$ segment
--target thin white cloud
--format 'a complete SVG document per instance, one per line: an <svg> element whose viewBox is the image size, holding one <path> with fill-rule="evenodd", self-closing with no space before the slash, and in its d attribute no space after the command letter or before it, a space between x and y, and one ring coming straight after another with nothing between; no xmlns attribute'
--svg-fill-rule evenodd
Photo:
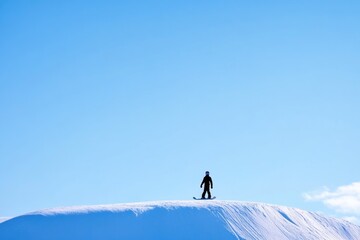
<svg viewBox="0 0 360 240"><path fill-rule="evenodd" d="M310 201L319 201L323 203L323 204L339 213L355 215L355 216L349 216L345 218L350 221L356 223L360 223L356 216L360 216L360 182L351 183L353 184L338 187L336 190L332 191L329 188L325 187L320 191L308 193L305 193L303 196L305 200Z"/></svg>

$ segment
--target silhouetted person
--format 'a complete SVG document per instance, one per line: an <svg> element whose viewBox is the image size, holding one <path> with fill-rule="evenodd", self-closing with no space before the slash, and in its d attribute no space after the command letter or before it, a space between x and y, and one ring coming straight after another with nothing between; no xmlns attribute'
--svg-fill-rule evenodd
<svg viewBox="0 0 360 240"><path fill-rule="evenodd" d="M210 185L212 190L213 186L213 183L211 177L209 175L209 171L206 171L206 175L203 179L202 183L201 183L200 187L201 189L204 184L204 190L202 195L202 199L205 199L205 195L207 191L208 194L208 199L211 199L210 187Z"/></svg>

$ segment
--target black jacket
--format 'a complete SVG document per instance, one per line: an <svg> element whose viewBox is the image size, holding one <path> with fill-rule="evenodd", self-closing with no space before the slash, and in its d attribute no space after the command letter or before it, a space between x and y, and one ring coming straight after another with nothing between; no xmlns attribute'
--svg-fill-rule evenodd
<svg viewBox="0 0 360 240"><path fill-rule="evenodd" d="M202 183L201 184L201 188L203 184L205 184L205 188L209 188L210 184L212 189L213 188L213 184L212 180L210 176L205 176L203 179Z"/></svg>

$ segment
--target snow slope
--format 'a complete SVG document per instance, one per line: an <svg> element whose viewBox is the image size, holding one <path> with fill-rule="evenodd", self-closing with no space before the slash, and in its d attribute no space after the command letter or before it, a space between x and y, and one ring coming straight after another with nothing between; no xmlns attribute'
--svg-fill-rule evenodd
<svg viewBox="0 0 360 240"><path fill-rule="evenodd" d="M243 239L279 240L286 239L326 240L335 239L360 239L360 227L344 220L327 217L314 213L292 208L258 203L249 203L234 201L161 201L157 202L133 203L121 204L59 208L44 210L31 213L11 219L0 224L0 240L7 240L41 240L45 239L58 240L78 240L82 239L91 240L99 239L104 240L122 239L127 240L140 239L173 240L204 239L209 240L213 239L220 240Z"/></svg>
<svg viewBox="0 0 360 240"><path fill-rule="evenodd" d="M10 217L0 217L0 223L1 223L10 219Z"/></svg>

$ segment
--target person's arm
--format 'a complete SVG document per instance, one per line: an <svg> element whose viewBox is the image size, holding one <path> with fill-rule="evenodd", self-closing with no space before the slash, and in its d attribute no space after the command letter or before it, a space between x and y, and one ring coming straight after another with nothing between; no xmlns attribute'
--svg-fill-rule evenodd
<svg viewBox="0 0 360 240"><path fill-rule="evenodd" d="M211 188L213 188L213 184L211 176L210 178Z"/></svg>
<svg viewBox="0 0 360 240"><path fill-rule="evenodd" d="M204 178L200 186L201 189L202 187L205 182L205 178Z"/></svg>

